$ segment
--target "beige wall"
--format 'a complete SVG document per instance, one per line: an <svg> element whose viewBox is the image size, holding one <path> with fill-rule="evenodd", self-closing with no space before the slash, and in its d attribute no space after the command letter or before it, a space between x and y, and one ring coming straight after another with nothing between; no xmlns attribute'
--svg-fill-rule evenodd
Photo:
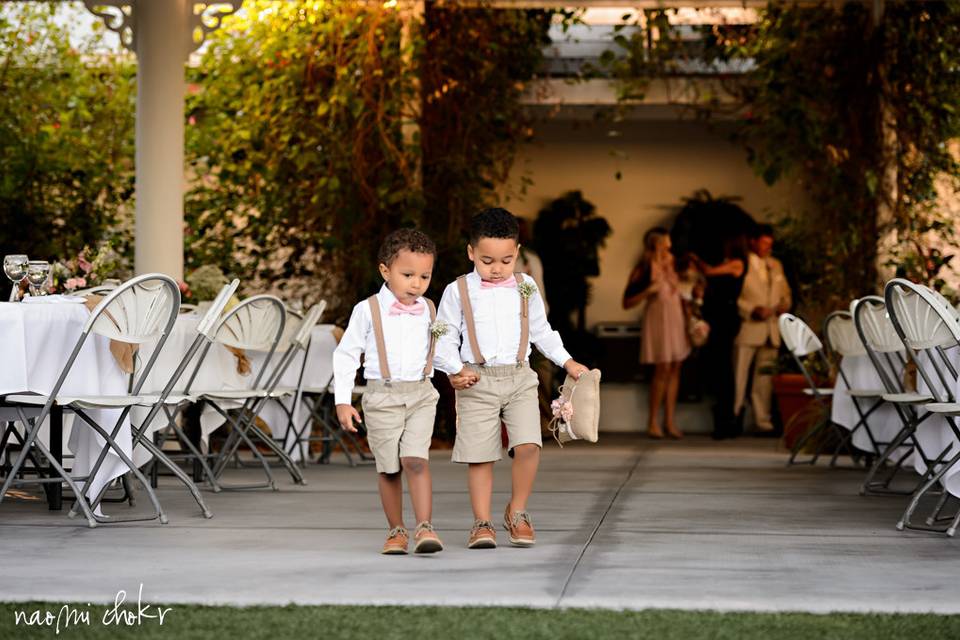
<svg viewBox="0 0 960 640"><path fill-rule="evenodd" d="M610 137L608 125L557 120L537 126L535 141L523 148L513 171L507 205L516 214L533 219L545 203L569 190L580 189L612 226L613 232L601 254L601 276L594 280L593 300L588 309L587 320L590 327L598 322L636 320L637 312L621 310L621 296L629 273L639 257L642 236L647 229L656 225L670 226L681 199L704 187L714 195L742 196L741 205L758 219L768 219L789 206L792 197L785 185L769 188L753 174L746 162L744 150L730 143L724 132L710 131L705 124L675 120L637 120L618 125L619 137ZM517 193L523 174L534 181L525 194ZM614 178L618 169L622 174L621 181Z"/></svg>

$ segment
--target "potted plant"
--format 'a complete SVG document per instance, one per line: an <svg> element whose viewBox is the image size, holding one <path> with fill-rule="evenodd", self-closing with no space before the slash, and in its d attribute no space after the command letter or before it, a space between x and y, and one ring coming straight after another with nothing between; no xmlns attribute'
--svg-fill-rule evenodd
<svg viewBox="0 0 960 640"><path fill-rule="evenodd" d="M793 356L785 351L780 354L775 366L765 372L773 374L773 390L777 407L783 426L783 436L785 445L789 448L823 417L824 405L816 401L813 395L805 392L810 386L806 376L802 373ZM831 372L822 358L807 356L804 360L804 365L817 387L832 387Z"/></svg>

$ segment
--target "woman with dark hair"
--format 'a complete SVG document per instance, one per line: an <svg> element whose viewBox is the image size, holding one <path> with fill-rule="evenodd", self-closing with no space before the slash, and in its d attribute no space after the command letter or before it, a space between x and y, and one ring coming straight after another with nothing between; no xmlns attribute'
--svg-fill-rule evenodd
<svg viewBox="0 0 960 640"><path fill-rule="evenodd" d="M712 436L717 440L739 436L740 429L732 409L735 390L733 371L734 342L739 331L741 322L737 302L743 283L746 266L746 238L738 235L728 238L724 243L722 260L716 264L710 264L699 258L694 258L700 270L707 278L703 309L704 318L711 328L709 338L701 353L703 368L711 373L707 380L716 402L713 409L714 425Z"/></svg>
<svg viewBox="0 0 960 640"><path fill-rule="evenodd" d="M661 439L664 433L658 421L661 405L664 411L663 424L669 437L681 439L684 433L675 425L675 411L679 386L679 376L682 362L689 354L691 349L686 330L686 324L678 277L675 269L669 231L658 226L645 233L643 254L639 263L632 273L623 297L623 308L631 309L645 302L641 342L641 362L655 366L650 392L648 435L652 438Z"/></svg>

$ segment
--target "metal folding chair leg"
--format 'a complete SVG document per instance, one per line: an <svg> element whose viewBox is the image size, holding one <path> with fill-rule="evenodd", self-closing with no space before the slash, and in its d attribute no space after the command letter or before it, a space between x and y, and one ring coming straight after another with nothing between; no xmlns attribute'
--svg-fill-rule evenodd
<svg viewBox="0 0 960 640"><path fill-rule="evenodd" d="M950 444L937 458L938 464L928 470L928 478L917 491L915 491L908 505L896 526L899 531L905 528L932 531L946 532L946 529L938 528L934 526L915 524L911 522L911 518L920 501L928 491L940 482L943 477L960 459L960 451L946 463L942 462L943 458L952 447Z"/></svg>
<svg viewBox="0 0 960 640"><path fill-rule="evenodd" d="M218 480L222 475L230 458L234 454L241 443L246 444L260 464L267 478L266 484L244 485L226 485L221 482L220 486L227 490L266 488L270 488L275 491L279 490L268 463L235 419L215 404L211 403L219 413L224 416L232 428L230 434L212 466L212 472Z"/></svg>
<svg viewBox="0 0 960 640"><path fill-rule="evenodd" d="M807 464L814 465L820 455L822 447L822 442L811 459L801 462L797 462L796 459L805 446L811 439L830 427L831 423L828 416L818 422L814 427L810 429L796 442L791 450L790 458L788 459L787 466L791 466L797 464Z"/></svg>
<svg viewBox="0 0 960 640"><path fill-rule="evenodd" d="M155 511L154 515L150 517L126 516L97 516L94 512L94 517L101 523L147 521L159 518L160 524L168 524L168 518L164 512L160 503L148 480L136 465L125 453L111 435L82 410L74 407L73 412L100 435L106 442L105 447L90 473L89 478L94 479L105 458L105 450L108 446L117 454L143 487Z"/></svg>
<svg viewBox="0 0 960 640"><path fill-rule="evenodd" d="M911 426L905 426L877 458L870 469L860 489L860 495L871 493L899 495L911 495L913 491L893 490L889 489L890 484L906 458L912 453L908 451L901 456L886 479L882 481L873 480L882 469L885 462L891 459L894 453L914 434L915 428Z"/></svg>
<svg viewBox="0 0 960 640"><path fill-rule="evenodd" d="M862 468L857 463L857 453L852 446L852 438L856 430L848 430L841 426L835 423L831 423L840 440L831 458L829 465L830 468L838 468L850 470L861 470ZM837 467L836 464L839 456L844 448L850 457L853 467Z"/></svg>
<svg viewBox="0 0 960 640"><path fill-rule="evenodd" d="M36 447L61 479L66 482L75 495L76 500L84 514L90 528L96 527L97 521L82 492L71 476L67 473L52 454L37 438L40 424L32 422L28 419L22 409L18 406L17 410L22 422L28 430L23 447L12 466L9 473L0 489L0 503L14 482L18 471L22 466L32 447ZM45 481L55 481L51 474L51 479L45 479Z"/></svg>
<svg viewBox="0 0 960 640"><path fill-rule="evenodd" d="M934 525L937 521L949 520L953 518L951 517L940 518L940 515L947 502L948 502L951 496L948 491L943 491L932 513L926 520L926 525Z"/></svg>

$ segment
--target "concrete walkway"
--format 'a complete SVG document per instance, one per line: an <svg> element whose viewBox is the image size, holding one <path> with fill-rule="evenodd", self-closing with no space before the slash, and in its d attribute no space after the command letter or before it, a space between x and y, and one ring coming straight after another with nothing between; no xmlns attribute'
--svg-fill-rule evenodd
<svg viewBox="0 0 960 640"><path fill-rule="evenodd" d="M754 610L960 612L960 541L935 534L896 531L893 527L906 500L901 497L858 497L856 490L863 473L836 469L784 466L785 454L767 439L717 443L692 437L681 443L622 438L600 445L547 446L531 510L539 536L535 549L466 550L465 542L471 519L463 468L449 463L449 451L434 455L435 523L448 548L435 556L384 557L377 554L385 532L372 467L350 469L341 461L307 470L307 487L294 487L278 469L281 490L205 494L216 517L204 521L187 494L168 477L161 480L160 498L170 515L170 524L145 523L104 526L91 530L36 501L13 498L0 506L0 600L111 602L120 588L135 595L142 582L144 602L251 604L369 603ZM501 462L497 470L494 512L500 513L509 495L509 467ZM255 480L258 470L232 470L233 479Z"/></svg>

